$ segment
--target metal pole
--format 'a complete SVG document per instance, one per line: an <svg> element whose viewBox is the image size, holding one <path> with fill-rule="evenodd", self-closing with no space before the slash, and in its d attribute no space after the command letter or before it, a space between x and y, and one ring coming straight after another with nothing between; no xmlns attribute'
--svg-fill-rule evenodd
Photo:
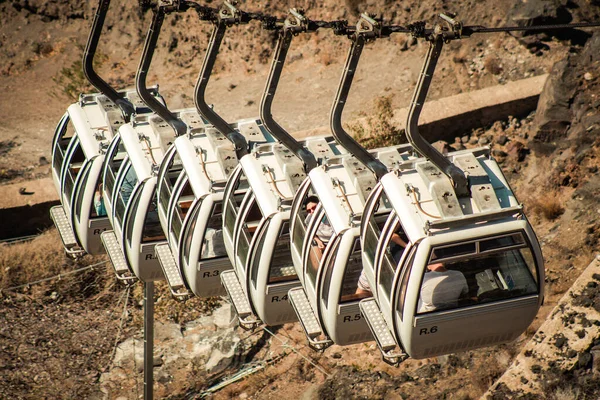
<svg viewBox="0 0 600 400"><path fill-rule="evenodd" d="M154 301L153 297L154 293L154 281L144 282L144 400L153 400L153 339L154 305Z"/></svg>

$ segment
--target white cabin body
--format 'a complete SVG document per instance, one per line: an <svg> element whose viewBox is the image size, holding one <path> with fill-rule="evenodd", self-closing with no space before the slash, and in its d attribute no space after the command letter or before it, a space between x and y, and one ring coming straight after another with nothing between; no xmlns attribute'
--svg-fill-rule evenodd
<svg viewBox="0 0 600 400"><path fill-rule="evenodd" d="M226 182L237 165L238 161L233 143L224 135L211 126L178 138L168 153L159 173L158 196L158 212L160 221L177 268L181 271L184 284L196 296L207 297L225 294L220 278L221 272L232 268L223 243L222 225L222 203ZM231 126L243 135L248 143L252 146L274 141L258 119L246 119L235 123ZM246 191L242 187L236 195L242 197Z"/></svg>
<svg viewBox="0 0 600 400"><path fill-rule="evenodd" d="M267 325L275 325L295 321L297 317L288 300L288 291L300 285L291 258L290 249L289 220L293 197L306 176L303 163L289 150L280 143L260 145L250 154L243 157L229 181L225 192L223 218L223 236L226 250L240 284L251 305L254 314ZM319 160L339 155L341 151L331 137L311 137L300 142ZM239 192L246 181L249 188L243 198L233 195Z"/></svg>
<svg viewBox="0 0 600 400"><path fill-rule="evenodd" d="M409 356L416 358L430 357L507 342L515 339L530 325L543 301L544 268L540 246L534 233L497 163L489 156L489 149L455 151L447 156L469 176L471 197L457 198L447 177L423 158L407 162L383 177L367 202L362 224L363 260L366 277L389 330ZM402 235L408 241L405 248L394 248L392 235ZM392 212L380 212L377 208L384 204L391 204Z"/></svg>
<svg viewBox="0 0 600 400"><path fill-rule="evenodd" d="M121 161L114 179L107 179L115 184L110 188L104 188L111 194L106 206L107 212L110 212L115 236L129 268L137 278L143 281L151 281L160 280L164 277L154 251L157 244L167 242L159 220L156 190L158 172L166 153L175 140L175 133L171 126L155 113L151 115L136 116L132 122L119 130L119 143L112 143L110 155L115 157L107 159L104 170L105 175L113 174L112 163L116 164L121 152L117 150L120 145L126 154ZM175 116L185 122L188 127L188 132L203 129L206 125L195 109L187 109L173 112Z"/></svg>
<svg viewBox="0 0 600 400"><path fill-rule="evenodd" d="M79 101L69 107L57 126L52 143L52 175L61 203L62 209L76 240L83 251L92 254L100 254L105 252L99 237L101 233L111 227L105 211L101 194L102 182L101 172L107 148L119 129L125 122L120 108L114 104L103 94L80 95ZM134 106L139 114L147 114L151 112L141 101L135 90L131 89L122 93ZM152 92L160 101L164 101L153 88Z"/></svg>
<svg viewBox="0 0 600 400"><path fill-rule="evenodd" d="M360 237L360 222L366 200L377 183L375 175L363 164L350 154L345 154L339 157L330 159L319 167L312 170L298 192L294 202L292 216L292 256L296 270L311 306L315 313L325 335L338 345L347 345L372 340L372 336L360 313L359 302L362 298L370 297L369 292L358 292L358 281L362 271L362 257ZM390 169L409 158L408 150L411 146L404 145L390 148L371 150L371 154ZM306 211L307 199L314 194L320 202L316 210L310 214ZM321 249L319 243L325 244L325 248Z"/></svg>

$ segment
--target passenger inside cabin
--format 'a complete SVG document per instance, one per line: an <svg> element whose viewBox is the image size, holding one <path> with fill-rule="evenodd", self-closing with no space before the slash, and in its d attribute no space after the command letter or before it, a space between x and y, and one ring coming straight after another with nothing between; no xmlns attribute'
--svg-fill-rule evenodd
<svg viewBox="0 0 600 400"><path fill-rule="evenodd" d="M467 295L468 291L467 281L461 272L447 269L443 263L438 262L427 265L428 270L424 275L421 288L418 309L419 313L427 312L442 309L454 308L458 306L459 299Z"/></svg>
<svg viewBox="0 0 600 400"><path fill-rule="evenodd" d="M333 230L331 226L328 221L326 216L323 216L319 226L317 229L317 233L314 239L318 248L322 251L324 250L333 234ZM307 197L304 203L306 210L308 214L305 220L306 224L308 225L314 214L319 203L319 197L312 195Z"/></svg>
<svg viewBox="0 0 600 400"><path fill-rule="evenodd" d="M391 239L388 250L389 254L391 254L396 266L400 261L401 257L407 245L406 241L402 237L404 234L402 228L400 224L398 224L398 227L394 233L392 233ZM367 296L372 296L372 291L365 273L363 268L357 286L356 294Z"/></svg>
<svg viewBox="0 0 600 400"><path fill-rule="evenodd" d="M102 192L103 192L103 184L99 183L94 196L94 206L96 214L96 216L101 217L103 217L107 215L107 213L105 207L104 200Z"/></svg>

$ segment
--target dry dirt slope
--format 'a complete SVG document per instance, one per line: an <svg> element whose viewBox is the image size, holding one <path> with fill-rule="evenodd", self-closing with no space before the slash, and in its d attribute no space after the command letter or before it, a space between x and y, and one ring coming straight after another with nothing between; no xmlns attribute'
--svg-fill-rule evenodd
<svg viewBox="0 0 600 400"><path fill-rule="evenodd" d="M331 349L317 359L334 377L328 378L296 355L254 377L231 386L216 397L236 396L261 398L306 395L324 398L356 397L375 398L477 398L495 380L599 248L598 122L600 68L597 59L599 52L597 37L583 50L565 42L524 39L534 51L549 46L537 57L515 39L507 36L470 40L450 47L432 94L437 97L549 70L554 61L569 56L554 68L555 78L535 119L501 121L493 127L465 134L466 144L491 143L520 199L525 203L544 248L548 277L548 302L531 330L516 344L422 361L409 361L397 370L383 365L371 345ZM0 398L92 398L99 395L99 372L109 365L114 343L118 338L123 289L116 286L111 275L92 271L76 278L53 282L3 297L0 309ZM1 132L0 171L2 179L20 179L49 174L48 166L39 165L39 156L48 157L51 128L70 101L62 92L70 81L60 72L80 56L77 46L83 44L91 9L90 3L26 0L0 2L1 66L0 89L9 95L0 97ZM230 40L211 94L232 93L215 105L228 115L237 116L240 97L249 107L242 112L252 112L262 85L270 40L255 27L242 42ZM298 38L297 59L290 63L288 86L282 85L280 93L284 98L318 92L325 103L323 118L333 93L345 49L321 33L314 39ZM190 38L188 26L196 27L189 17L180 17L178 25L168 27L157 55L156 76L173 104L189 102L206 32ZM358 105L390 88L397 106L408 99L419 63L405 64L422 56L425 46L415 45L402 52L402 39L397 39L393 52L383 44L374 46L373 55L360 65L387 81L372 91L368 73L356 85ZM54 232L32 244L0 248L2 288L77 268L61 257L56 236ZM124 19L113 17L103 52L106 58L101 67L117 84L130 85L143 30L129 4L114 4ZM515 10L511 2L463 2L457 9L468 22L503 24ZM593 364L585 363L573 371L557 371L577 379L549 381L544 397L555 398L556 388L576 390L580 398L598 398L599 389L578 377L594 377ZM387 9L398 23L413 18L429 18L433 12L443 10L444 1L391 4ZM171 398L194 398L208 382L192 374L158 383ZM310 15L326 18L352 17L353 6L381 11L385 2L345 2L343 7L332 1L311 7ZM158 318L183 322L195 317L202 304L172 305L163 287ZM576 19L597 17L597 6L591 2L555 2L555 8L571 13ZM139 286L131 303L120 338L140 334ZM284 101L280 110L285 126L304 123L293 103ZM284 331L300 348L304 343L296 326L285 326ZM141 387L125 385L119 393L133 399ZM288 3L263 2L260 6L268 10L282 10ZM136 379L137 373L130 369L126 383ZM250 55L245 62L234 62L240 54ZM381 61L399 68L381 68ZM318 75L320 88L310 85ZM277 341L264 339L274 348ZM537 133L540 126L551 128ZM585 349L577 357L591 353Z"/></svg>

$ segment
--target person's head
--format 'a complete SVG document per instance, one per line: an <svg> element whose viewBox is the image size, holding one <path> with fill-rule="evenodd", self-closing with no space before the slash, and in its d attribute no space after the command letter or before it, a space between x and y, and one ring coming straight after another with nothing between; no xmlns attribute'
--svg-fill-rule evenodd
<svg viewBox="0 0 600 400"><path fill-rule="evenodd" d="M318 205L319 201L318 197L313 195L306 197L304 203L306 211L310 214L314 213Z"/></svg>
<svg viewBox="0 0 600 400"><path fill-rule="evenodd" d="M437 262L439 263L433 263L428 265L427 268L431 271L442 272L446 271L446 269L443 263Z"/></svg>

